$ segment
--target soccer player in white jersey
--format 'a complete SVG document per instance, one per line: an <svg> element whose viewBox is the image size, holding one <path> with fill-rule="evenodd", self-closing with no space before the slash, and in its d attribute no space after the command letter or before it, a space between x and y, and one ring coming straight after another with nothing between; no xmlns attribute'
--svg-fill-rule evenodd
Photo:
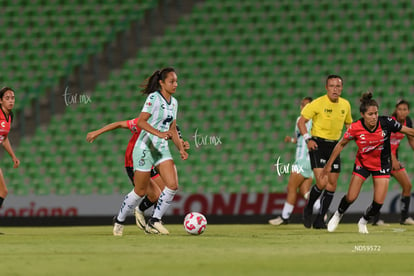
<svg viewBox="0 0 414 276"><path fill-rule="evenodd" d="M313 179L313 172L310 164L310 160L306 143L301 135L297 125L298 117L295 126L295 138L288 136L285 137L285 142L297 143L295 161L292 167L287 187L287 195L281 215L268 221L270 225L277 225L288 224L290 216L293 211L297 198L297 189L301 193L304 198L307 199ZM305 97L301 102L301 111L305 105L312 101L312 97ZM309 133L312 126L312 120L309 120L306 124L307 129ZM318 210L319 201L315 201L315 206Z"/></svg>
<svg viewBox="0 0 414 276"><path fill-rule="evenodd" d="M143 86L142 93L148 95L143 108L138 118L137 126L142 130L136 142L133 152L134 176L134 182L135 186L133 191L126 195L114 223L113 234L116 236L122 236L123 230L123 223L128 215L133 212L135 208L146 193L150 180L152 166L156 167L160 174L166 186L162 192L152 216L148 221L146 227L146 232L157 234L169 234L169 231L162 224L161 219L171 204L178 188L178 180L176 168L170 152L167 140L171 139L179 150L182 159L185 160L189 157L180 140L176 127L176 121L178 106L177 100L172 95L176 92L177 84L177 76L173 68L168 67L154 72L147 80Z"/></svg>

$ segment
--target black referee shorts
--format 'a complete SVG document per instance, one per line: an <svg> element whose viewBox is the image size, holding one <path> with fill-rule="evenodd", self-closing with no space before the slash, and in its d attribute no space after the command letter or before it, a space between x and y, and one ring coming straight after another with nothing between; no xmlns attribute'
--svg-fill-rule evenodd
<svg viewBox="0 0 414 276"><path fill-rule="evenodd" d="M331 154L334 148L338 142L337 140L329 140L317 137L312 137L312 139L316 142L318 146L316 150L309 151L310 160L312 169L319 168L323 168L328 160L329 160ZM339 173L340 172L341 164L340 156L338 156L333 163L331 168L331 172Z"/></svg>

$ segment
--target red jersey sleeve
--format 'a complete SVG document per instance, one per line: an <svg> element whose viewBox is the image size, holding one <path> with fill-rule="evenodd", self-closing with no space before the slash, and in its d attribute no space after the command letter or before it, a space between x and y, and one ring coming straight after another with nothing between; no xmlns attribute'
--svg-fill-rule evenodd
<svg viewBox="0 0 414 276"><path fill-rule="evenodd" d="M355 124L359 122L359 121L356 122L351 124L349 128L348 128L344 134L344 137L343 138L348 140L352 140L356 139L353 137L355 137L355 133L354 128L355 130Z"/></svg>
<svg viewBox="0 0 414 276"><path fill-rule="evenodd" d="M132 119L127 121L128 127L132 133L139 133L141 130L137 125L138 118L134 118L136 119Z"/></svg>

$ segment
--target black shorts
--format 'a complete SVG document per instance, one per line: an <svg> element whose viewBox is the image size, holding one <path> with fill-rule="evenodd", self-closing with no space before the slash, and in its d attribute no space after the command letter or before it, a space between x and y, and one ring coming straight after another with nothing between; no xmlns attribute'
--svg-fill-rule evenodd
<svg viewBox="0 0 414 276"><path fill-rule="evenodd" d="M310 160L312 169L319 168L323 168L328 160L329 160L331 154L338 141L332 140L327 140L322 138L316 137L312 137L312 139L316 142L318 146L316 150L309 151ZM340 172L341 166L341 160L339 155L334 161L331 168L331 172L338 173Z"/></svg>
<svg viewBox="0 0 414 276"><path fill-rule="evenodd" d="M362 177L365 181L371 174L373 178L389 178L390 176L390 174L391 168L383 169L379 171L372 171L368 170L364 167L358 166L355 164L354 165L353 174Z"/></svg>
<svg viewBox="0 0 414 276"><path fill-rule="evenodd" d="M131 181L133 186L134 186L134 172L133 167L125 167L127 174ZM155 168L154 166L151 170L151 178L155 178L159 176L159 174Z"/></svg>

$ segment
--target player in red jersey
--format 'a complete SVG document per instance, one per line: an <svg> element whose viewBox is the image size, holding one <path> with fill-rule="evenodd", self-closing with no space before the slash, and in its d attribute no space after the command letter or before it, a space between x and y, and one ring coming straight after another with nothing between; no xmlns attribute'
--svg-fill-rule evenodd
<svg viewBox="0 0 414 276"><path fill-rule="evenodd" d="M368 92L363 94L361 98L360 113L362 118L357 121L352 123L342 138L335 147L330 157L323 170L322 176L326 177L331 167L332 163L348 142L354 139L358 147L353 173L347 193L342 199L337 210L330 220L327 227L329 232L333 232L337 227L344 213L357 198L363 183L371 174L373 179L374 189L373 201L358 222L358 228L360 233L367 234L368 231L366 226L369 220L377 214L382 206L387 193L391 169L391 149L390 140L391 132L401 132L408 135L414 136L414 129L405 126L390 117L378 116L378 104L372 97L372 93Z"/></svg>
<svg viewBox="0 0 414 276"><path fill-rule="evenodd" d="M18 168L20 163L19 159L15 155L9 140L8 135L10 131L11 125L13 118L13 114L12 110L14 106L15 102L15 97L14 92L11 88L7 87L3 87L0 91L0 105L1 109L0 116L0 142L4 148L9 154L12 158L14 164L13 167ZM8 193L7 187L4 179L2 170L0 168L0 209Z"/></svg>
<svg viewBox="0 0 414 276"><path fill-rule="evenodd" d="M400 224L405 225L414 225L414 221L408 214L410 206L411 192L412 188L412 184L407 173L405 169L401 163L398 158L398 150L401 140L406 136L402 133L398 132L391 134L390 142L391 146L391 155L392 167L391 174L398 182L402 186L401 203L401 209ZM401 100L396 103L395 109L391 117L396 120L402 124L408 127L412 127L412 122L409 116L409 104L406 100ZM374 219L373 225L385 225L383 221L379 219L379 213ZM414 151L414 137L410 136L407 136L408 141L410 146Z"/></svg>
<svg viewBox="0 0 414 276"><path fill-rule="evenodd" d="M140 134L141 130L137 125L138 118L125 121L120 121L109 124L99 129L88 133L86 139L87 141L91 143L100 135L106 132L119 128L128 128L132 132L132 136L129 141L125 154L125 168L133 186L134 184L134 176L132 155L135 144ZM135 207L135 220L137 225L141 230L145 230L146 223L145 221L144 212L156 203L161 193L165 186L165 184L156 169L152 167L151 174L150 185L148 186L147 195L144 197L139 206ZM186 150L190 148L188 141L182 141L183 145ZM177 130L180 137L182 139L181 133L177 125Z"/></svg>

